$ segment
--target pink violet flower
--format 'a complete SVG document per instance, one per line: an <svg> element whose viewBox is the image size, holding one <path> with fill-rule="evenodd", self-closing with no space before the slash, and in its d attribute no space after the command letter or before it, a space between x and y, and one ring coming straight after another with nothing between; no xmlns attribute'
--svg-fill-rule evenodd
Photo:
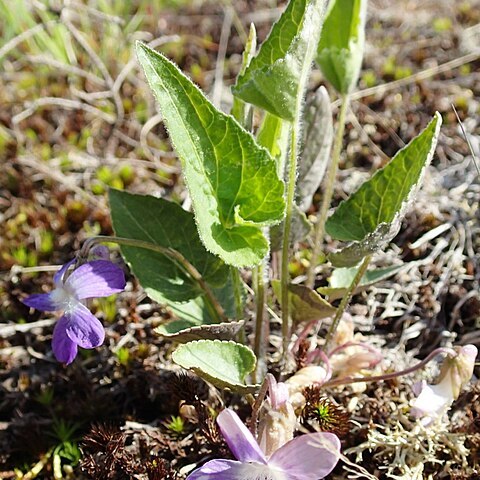
<svg viewBox="0 0 480 480"><path fill-rule="evenodd" d="M262 451L256 440L234 411L227 408L220 413L216 421L230 449L237 460L218 459L209 461L188 476L186 480L318 480L323 478L331 472L339 460L340 442L337 436L331 433L323 432L304 434L289 441L268 457Z"/></svg>
<svg viewBox="0 0 480 480"><path fill-rule="evenodd" d="M97 260L84 263L67 275L68 268L75 262L75 258L61 267L54 277L55 289L46 294L34 294L23 300L24 305L43 311L60 311L64 312L54 328L52 343L52 349L58 361L69 364L76 358L78 346L88 349L97 347L103 343L105 335L104 329L100 321L85 307L83 300L95 297L106 297L122 291L125 287L125 278L122 269L108 260Z"/></svg>

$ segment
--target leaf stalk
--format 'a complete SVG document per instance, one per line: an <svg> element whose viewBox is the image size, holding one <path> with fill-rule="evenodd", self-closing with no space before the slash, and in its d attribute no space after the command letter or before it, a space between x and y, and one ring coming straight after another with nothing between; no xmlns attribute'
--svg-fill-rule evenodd
<svg viewBox="0 0 480 480"><path fill-rule="evenodd" d="M86 257L90 248L97 243L111 242L121 245L147 249L163 255L167 257L173 261L198 284L203 291L206 299L216 316L219 323L228 321L224 311L210 288L198 270L178 251L170 247L166 248L159 245L137 239L133 239L111 236L94 236L87 240L80 251L79 257Z"/></svg>
<svg viewBox="0 0 480 480"><path fill-rule="evenodd" d="M307 280L306 284L309 288L313 288L315 280L315 271L318 264L318 259L323 243L325 232L325 225L329 208L332 200L334 189L335 181L338 169L343 141L345 126L346 116L349 104L349 93L344 93L341 98L342 101L337 124L337 130L332 155L332 161L328 169L328 173L325 182L325 188L319 213L317 221L315 225L313 248L311 260L307 276Z"/></svg>

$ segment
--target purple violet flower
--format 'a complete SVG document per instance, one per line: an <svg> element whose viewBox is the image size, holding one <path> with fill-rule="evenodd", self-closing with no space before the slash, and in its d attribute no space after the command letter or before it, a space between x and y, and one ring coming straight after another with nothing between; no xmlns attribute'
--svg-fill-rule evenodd
<svg viewBox="0 0 480 480"><path fill-rule="evenodd" d="M339 458L340 442L337 436L331 433L323 432L304 434L286 443L267 458L252 435L234 411L227 408L218 415L217 422L222 433L230 449L238 461L221 459L211 460L196 470L188 476L186 480L318 480L328 475L336 465Z"/></svg>
<svg viewBox="0 0 480 480"><path fill-rule="evenodd" d="M103 343L105 335L104 329L101 323L87 308L82 300L95 297L105 297L121 291L125 288L125 277L121 268L106 260L97 260L84 263L67 275L68 268L75 262L75 258L61 267L54 277L55 289L47 294L33 294L22 301L26 305L42 311L52 311L63 310L63 314L54 328L52 343L52 349L58 361L69 364L73 361L77 354L78 346L89 349L97 347Z"/></svg>

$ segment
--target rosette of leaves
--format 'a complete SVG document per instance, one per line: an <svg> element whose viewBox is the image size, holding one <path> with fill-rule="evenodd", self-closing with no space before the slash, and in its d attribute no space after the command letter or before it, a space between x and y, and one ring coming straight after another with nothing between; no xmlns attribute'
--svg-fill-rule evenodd
<svg viewBox="0 0 480 480"><path fill-rule="evenodd" d="M365 39L365 25L367 5L367 0L331 0L325 16L325 20L318 46L316 60L324 75L340 94L348 94L357 83L363 58Z"/></svg>

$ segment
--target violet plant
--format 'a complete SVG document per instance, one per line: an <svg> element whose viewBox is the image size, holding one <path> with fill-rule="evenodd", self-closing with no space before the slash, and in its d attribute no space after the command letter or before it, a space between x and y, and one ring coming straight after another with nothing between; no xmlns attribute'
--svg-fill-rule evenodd
<svg viewBox="0 0 480 480"><path fill-rule="evenodd" d="M328 216L341 153L350 92L355 88L363 56L367 0L331 0L327 8L327 0L291 0L257 52L255 28L251 27L240 72L233 89L233 104L229 115L212 104L202 91L165 56L141 43L136 45L137 57L156 100L172 143L180 160L192 207L191 213L173 201L111 189L109 198L115 237L94 237L85 244L79 258L85 257L92 246L104 242L115 242L149 297L172 310L173 318L156 329L158 334L178 345L171 359L182 367L192 371L219 388L227 388L251 399L264 381L271 360L281 363L281 375L289 375L294 337L310 338L317 349L310 356L313 363L322 358L328 369L330 356L355 345L371 367L381 358L373 350L353 342L329 347L356 288L384 279L397 269L368 270L372 256L386 247L399 231L401 222L413 200L434 153L442 120L437 112L425 129ZM338 461L339 441L335 435L322 432L295 437L267 456L234 412L226 408L217 419L221 431L237 460L212 460L190 475L189 479L270 478L317 479L327 475ZM81 264L69 274L70 261L55 276L56 289L49 294L30 296L24 303L40 310L64 310L53 335L53 351L60 362L71 363L79 347L92 348L102 344L105 331L82 303L83 299L122 291L125 285L122 270L104 259ZM326 89L321 86L313 96L307 93L311 69L315 62L341 100L334 140L331 102ZM281 321L281 351L271 359L266 356L265 326L276 313L266 307L277 299ZM301 245L312 250L309 269L305 276L293 279L289 269L293 250ZM368 377L331 378L326 374L317 383L331 386L366 381ZM246 318L247 279L251 272L255 319ZM322 186L323 197L318 216L307 218L313 195ZM330 318L330 325L323 341L310 333L319 321ZM317 278L326 276L331 273L330 286L314 289ZM327 233L339 247L332 252L323 241ZM398 374L371 377L373 382Z"/></svg>

